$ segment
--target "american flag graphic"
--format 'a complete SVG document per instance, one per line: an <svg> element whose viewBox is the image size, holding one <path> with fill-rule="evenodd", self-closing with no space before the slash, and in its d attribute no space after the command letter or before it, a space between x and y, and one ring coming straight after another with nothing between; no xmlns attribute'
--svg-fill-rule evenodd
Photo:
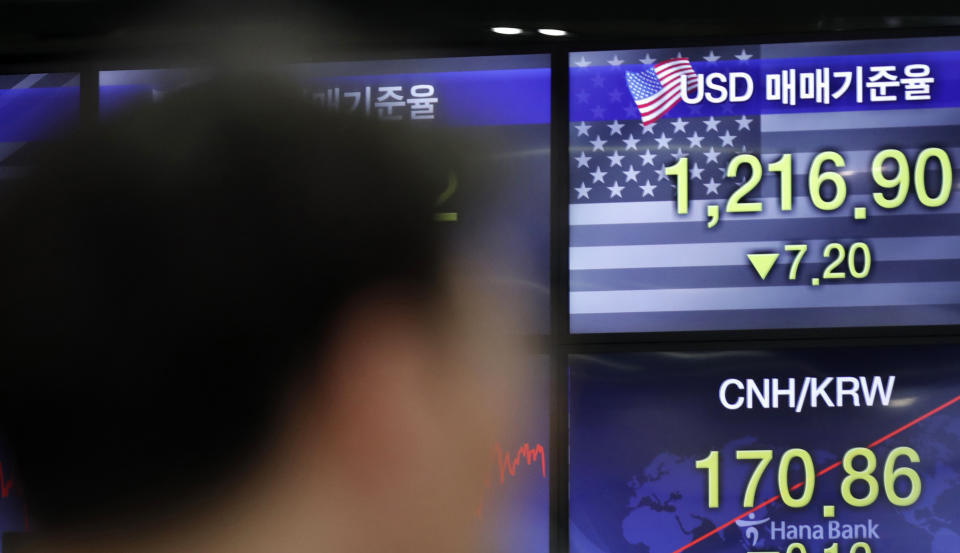
<svg viewBox="0 0 960 553"><path fill-rule="evenodd" d="M744 103L680 105L666 117L643 124L630 100L623 74L655 58L675 58L676 51L628 51L571 54L571 113L579 115L569 123L570 329L572 333L649 332L775 328L863 327L955 324L960 320L960 193L957 167L960 163L960 107L924 107L784 113L765 113ZM900 149L910 161L931 144L945 149L953 162L955 191L945 206L925 209L913 196L896 210L879 209L871 195L880 190L870 174L873 157L884 148ZM793 157L793 210L780 210L780 176L765 170L759 185L745 199L763 203L762 213L723 215L717 227L707 229L707 205L723 206L748 177L745 166L732 178L725 173L731 159L742 152L757 155L765 168L789 152ZM840 151L847 162L841 171L848 194L841 210L820 211L811 204L807 183L812 159L823 150ZM815 287L810 283L832 260L823 253L831 242L869 244L873 266L868 278L829 281ZM699 71L750 71L755 52L735 47L684 51ZM688 215L677 215L675 179L664 172L682 157L688 158L690 207ZM747 253L782 252L770 276L762 281L747 260ZM785 244L806 243L809 248L796 280L786 278L794 256L783 254ZM939 189L940 167L930 164L925 178L931 189ZM865 205L870 216L865 220L854 220L853 209Z"/></svg>
<svg viewBox="0 0 960 553"><path fill-rule="evenodd" d="M644 123L652 123L664 116L681 100L682 85L685 81L688 92L695 92L698 86L698 80L689 59L684 57L671 59L653 65L641 72L626 71L625 74L628 87L635 101Z"/></svg>

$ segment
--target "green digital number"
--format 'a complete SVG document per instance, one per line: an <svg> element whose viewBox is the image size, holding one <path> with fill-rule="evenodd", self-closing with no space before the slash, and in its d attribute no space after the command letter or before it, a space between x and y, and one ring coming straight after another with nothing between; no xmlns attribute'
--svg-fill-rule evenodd
<svg viewBox="0 0 960 553"><path fill-rule="evenodd" d="M914 186L918 199L922 205L932 208L943 206L949 199L952 189L952 166L948 153L942 149L933 147L922 150L917 157L913 176ZM874 181L882 188L896 190L894 196L889 198L882 192L874 192L873 197L876 204L885 209L894 209L902 205L908 196L910 184L910 175L909 164L903 152L895 149L884 149L875 156L872 163L872 173ZM927 165L932 158L938 161L941 168L941 178L940 189L936 196L930 196L925 183L925 174ZM883 164L888 160L895 160L897 167L895 175L891 178L883 174Z"/></svg>
<svg viewBox="0 0 960 553"><path fill-rule="evenodd" d="M792 543L786 548L786 553L807 553L806 547L799 543Z"/></svg>
<svg viewBox="0 0 960 553"><path fill-rule="evenodd" d="M852 277L858 279L863 279L868 276L872 266L872 257L870 247L864 242L855 242L848 250L841 243L830 243L825 246L823 257L829 259L834 256L833 260L828 264L824 270L822 278L827 279L845 279L848 274L837 270L846 259L849 271Z"/></svg>
<svg viewBox="0 0 960 553"><path fill-rule="evenodd" d="M914 178L916 194L923 205L931 208L943 206L948 200L952 189L952 166L948 155L942 148L927 148L920 152L916 161ZM930 197L926 189L925 176L926 164L932 157L939 161L941 168L941 189L936 197Z"/></svg>
<svg viewBox="0 0 960 553"><path fill-rule="evenodd" d="M780 173L780 187L781 191L780 195L781 207L781 211L792 211L793 192L792 173L792 154L787 153L775 162L769 164L768 168L771 173Z"/></svg>
<svg viewBox="0 0 960 553"><path fill-rule="evenodd" d="M795 448L785 452L781 458L778 471L778 482L780 494L785 505L792 508L799 508L806 507L812 499L814 491L816 474L812 457L806 450ZM799 498L794 498L791 494L791 487L788 479L790 464L795 459L800 460L804 470L803 491Z"/></svg>
<svg viewBox="0 0 960 553"><path fill-rule="evenodd" d="M909 506L915 503L919 498L922 488L922 483L919 475L914 469L907 467L893 468L898 459L905 456L912 464L920 461L918 453L910 447L897 447L890 452L885 460L883 476L886 495L891 504L902 507ZM910 482L910 493L903 497L896 494L895 487L896 479L906 477Z"/></svg>
<svg viewBox="0 0 960 553"><path fill-rule="evenodd" d="M879 494L879 483L873 475L877 464L876 456L872 450L862 447L858 447L849 450L844 454L842 465L847 474L841 482L841 496L847 504L856 507L866 507L874 503ZM858 481L862 481L866 483L868 490L866 495L858 498L852 493L852 485ZM854 459L861 457L866 460L866 467L862 470L855 469L853 465Z"/></svg>
<svg viewBox="0 0 960 553"><path fill-rule="evenodd" d="M726 205L726 211L730 213L754 213L762 211L762 203L758 201L754 202L742 202L743 198L748 194L761 182L763 171L761 162L756 156L749 154L740 154L733 158L730 162L727 169L727 177L734 178L737 174L740 166L746 164L750 169L750 176L731 196Z"/></svg>
<svg viewBox="0 0 960 553"><path fill-rule="evenodd" d="M871 553L871 549L869 545L865 542L857 542L850 548L850 553Z"/></svg>
<svg viewBox="0 0 960 553"><path fill-rule="evenodd" d="M746 508L752 508L755 503L756 493L764 472L771 462L773 458L773 450L738 450L735 457L739 460L753 460L758 462L752 474L744 493L743 506Z"/></svg>
<svg viewBox="0 0 960 553"><path fill-rule="evenodd" d="M435 199L435 206L440 207L450 199L458 189L458 180L456 174L451 171L448 175L448 181L447 186L441 194ZM439 212L434 214L434 220L438 222L458 222L458 212Z"/></svg>
<svg viewBox="0 0 960 553"><path fill-rule="evenodd" d="M850 506L863 508L874 504L879 497L880 483L875 475L878 464L876 454L870 449L863 446L849 449L844 455L841 464L846 475L841 482L840 490L842 499ZM817 474L811 454L804 449L794 448L786 451L780 458L777 474L777 485L779 489L779 497L789 508L806 508L811 502L814 494ZM904 457L911 463L920 463L919 453L908 447L898 447L890 451L884 463L883 474L883 486L889 502L894 506L905 507L916 504L922 492L922 481L916 470L910 467L896 467L897 462ZM744 490L743 508L755 508L758 489L765 473L774 459L773 450L737 450L736 459L742 461L755 461L756 465ZM696 469L707 471L708 508L719 508L719 472L720 456L719 451L713 450L706 457L695 462ZM803 481L792 486L789 481L789 474L794 461L799 461L804 473ZM909 482L909 493L902 496L896 492L896 481L905 477ZM865 483L866 493L859 497L852 491L858 482ZM855 545L850 551L869 550L868 546ZM854 466L861 457L864 461L864 467L859 469ZM792 494L798 487L803 489L797 498Z"/></svg>
<svg viewBox="0 0 960 553"><path fill-rule="evenodd" d="M673 176L677 178L677 213L681 215L687 214L689 210L689 182L688 157L681 158L673 165L664 169L666 175Z"/></svg>
<svg viewBox="0 0 960 553"><path fill-rule="evenodd" d="M796 252L796 254L791 265L788 277L791 280L795 280L797 276L800 263L808 248L806 244L792 244L788 245L785 245L785 250L789 252Z"/></svg>
<svg viewBox="0 0 960 553"><path fill-rule="evenodd" d="M864 542L857 542L850 548L850 553L871 553L871 550L868 544ZM829 547L824 550L824 553L839 553L839 543L834 543Z"/></svg>
<svg viewBox="0 0 960 553"><path fill-rule="evenodd" d="M842 175L834 171L822 171L822 165L826 162L830 162L839 168L843 168L845 164L844 158L836 152L826 151L818 154L814 159L809 170L808 181L810 198L815 207L823 211L832 211L838 209L845 201L847 192L846 183ZM825 200L822 195L822 187L825 182L832 182L835 186L835 194L831 200Z"/></svg>
<svg viewBox="0 0 960 553"><path fill-rule="evenodd" d="M842 279L846 278L846 274L842 272L836 272L837 267L845 260L846 255L846 251L843 245L838 243L830 243L826 245L823 253L823 257L830 258L832 253L836 253L837 257L824 269L823 278L826 279Z"/></svg>
<svg viewBox="0 0 960 553"><path fill-rule="evenodd" d="M858 279L866 278L870 271L872 263L871 253L868 245L862 242L856 242L849 247L848 266L851 276ZM858 252L863 261L858 268L857 266Z"/></svg>
<svg viewBox="0 0 960 553"><path fill-rule="evenodd" d="M712 451L709 455L703 459L696 461L695 465L696 469L707 470L708 480L708 508L719 508L719 451Z"/></svg>
<svg viewBox="0 0 960 553"><path fill-rule="evenodd" d="M873 197L876 204L885 209L893 209L899 207L906 199L909 192L910 182L910 174L908 162L903 152L895 149L884 149L874 157L872 164L872 173L874 181L882 188L891 189L896 189L895 195L891 198L887 198L882 191L873 193ZM895 160L898 169L894 178L887 178L883 173L883 163L889 159Z"/></svg>

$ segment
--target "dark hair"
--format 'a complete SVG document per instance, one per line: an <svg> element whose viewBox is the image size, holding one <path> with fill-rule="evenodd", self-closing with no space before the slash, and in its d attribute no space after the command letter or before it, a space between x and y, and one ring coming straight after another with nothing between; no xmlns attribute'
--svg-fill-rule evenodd
<svg viewBox="0 0 960 553"><path fill-rule="evenodd" d="M0 189L0 423L14 459L31 517L56 530L188 501L243 467L264 441L285 390L318 352L345 303L376 286L387 285L428 296L437 290L442 261L431 218L432 199L444 183L442 168L425 162L430 152L409 129L323 113L291 89L247 80L213 83L173 94L160 104L140 107L116 120L85 131L47 153L29 177Z"/></svg>

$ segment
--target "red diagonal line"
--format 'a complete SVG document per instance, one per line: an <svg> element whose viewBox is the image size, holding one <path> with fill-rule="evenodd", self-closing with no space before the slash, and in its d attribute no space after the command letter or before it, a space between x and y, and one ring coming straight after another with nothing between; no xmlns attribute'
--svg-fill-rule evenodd
<svg viewBox="0 0 960 553"><path fill-rule="evenodd" d="M780 494L765 501L759 505L747 511L674 551L673 553L679 553L703 541L762 508L767 506L781 499ZM960 394L952 399L906 424L871 443L867 447L871 449L906 430L957 402L960 401ZM840 466L841 462L839 461L817 472L816 477L826 474ZM803 486L805 482L800 482L790 487L794 490Z"/></svg>

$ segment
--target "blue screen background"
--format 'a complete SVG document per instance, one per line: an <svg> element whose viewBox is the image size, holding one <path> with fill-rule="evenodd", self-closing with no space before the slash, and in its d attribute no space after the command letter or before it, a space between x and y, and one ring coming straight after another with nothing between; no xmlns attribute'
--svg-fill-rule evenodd
<svg viewBox="0 0 960 553"><path fill-rule="evenodd" d="M920 346L728 351L700 351L574 356L570 358L570 536L572 553L671 553L747 511L742 505L744 491L755 463L735 461L736 450L773 449L775 456L758 489L756 504L779 494L775 481L779 458L789 447L809 450L818 471L839 460L847 449L866 445L960 395L960 379L954 365L960 350L957 346ZM875 447L881 471L883 460L894 446L910 446L919 453L921 463L909 465L918 471L924 488L917 503L908 507L892 507L881 490L878 500L866 508L848 507L840 497L841 467L816 479L813 500L807 508L791 509L778 500L740 522L762 521L755 544L745 528L734 524L686 550L692 553L745 553L749 551L784 551L792 541L804 542L808 551L820 551L837 541L845 552L858 540L788 540L771 534L770 523L822 524L821 505L836 505L836 521L853 524L877 523L880 539L865 539L875 552L916 551L943 553L960 549L960 405L954 404ZM781 409L724 409L717 394L724 379L858 376L897 376L889 406L827 408ZM720 508L707 509L707 475L694 464L714 450L720 451ZM802 479L797 462L790 482Z"/></svg>

